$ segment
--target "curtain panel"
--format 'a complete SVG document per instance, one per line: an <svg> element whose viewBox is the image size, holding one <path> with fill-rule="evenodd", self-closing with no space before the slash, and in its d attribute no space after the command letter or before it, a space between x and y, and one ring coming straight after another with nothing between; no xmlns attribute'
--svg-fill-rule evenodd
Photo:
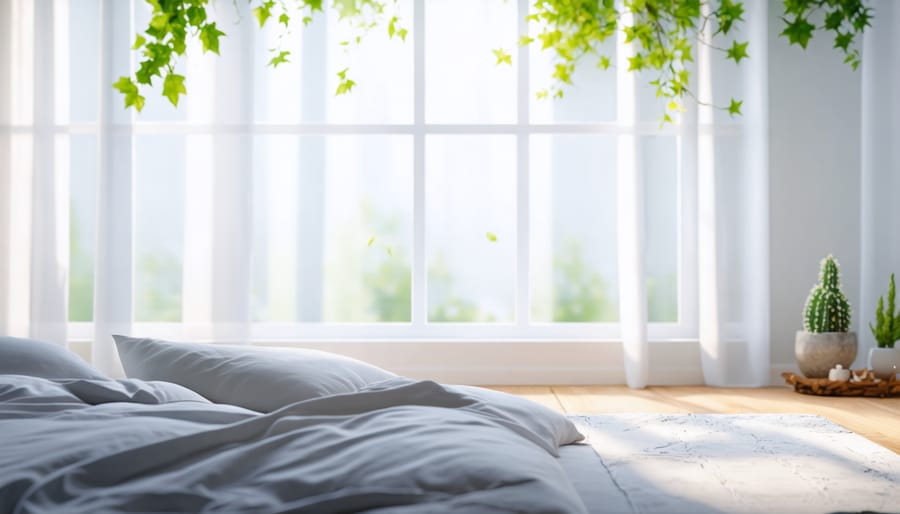
<svg viewBox="0 0 900 514"><path fill-rule="evenodd" d="M886 294L890 273L900 274L900 202L897 198L900 187L900 147L897 143L900 132L900 20L900 5L893 1L883 0L874 3L875 15L872 27L865 32L863 46L862 81L861 182L861 303L859 309L859 320L875 320L876 299ZM874 338L867 326L860 327L861 346L858 359L864 367L867 363L867 349L876 346Z"/></svg>
<svg viewBox="0 0 900 514"><path fill-rule="evenodd" d="M766 2L746 2L746 21L738 38L748 41L754 56L738 69L704 44L698 44L696 62L691 65L698 102L687 101L678 144L683 192L680 215L687 221L680 236L683 244L682 256L692 267L682 278L697 295L686 301L697 303L697 332L705 384L716 386L761 386L769 384L769 358L768 139L767 55L768 15ZM627 161L619 164L619 256L622 338L625 349L625 371L629 387L648 386L650 361L648 346L644 257L644 203L650 200L642 195L642 182L649 179ZM716 107L728 104L729 95L742 95L744 124L736 133L718 132L714 128L729 121ZM707 26L701 38L711 40L712 28ZM633 156L627 143L621 154ZM725 160L723 156L737 154L737 160ZM620 105L619 109L634 110L634 106ZM619 87L635 87L628 83Z"/></svg>
<svg viewBox="0 0 900 514"><path fill-rule="evenodd" d="M680 323L699 344L704 380L711 385L767 385L769 380L767 61L767 2L746 2L746 20L736 37L749 43L750 59L737 66L703 44L696 45L695 62L689 64L699 105L687 99L685 112L674 126L656 128L657 101L645 85L651 76L612 71L619 97L615 104L614 210L618 308L617 334L623 345L625 378L631 388L652 384L650 341L654 334L648 314L648 214L656 201L646 186L657 178L644 166L652 157L641 150L640 135L674 134L677 175L677 250ZM135 171L142 163L136 142L141 116L122 108L120 95L109 86L135 66L130 47L136 26L135 9L144 4L115 0L98 1L97 61L92 65L70 56L72 21L91 1L15 0L0 3L0 333L67 342L70 270L70 198L75 172L70 166L71 138L88 125L69 117L81 101L97 103L96 164L92 326L92 359L99 370L122 373L110 334L131 333L135 322L135 216L141 188ZM181 221L180 329L185 338L247 344L253 338L252 273L254 201L253 144L258 103L275 87L261 78L260 48L271 46L246 19L234 25L230 2L213 11L229 34L221 42L221 57L203 56L191 46L184 64L191 81L189 99L179 110L175 134L186 134L184 178L178 193L190 207ZM78 103L63 89L75 72L90 74ZM413 264L417 311L424 305L423 264ZM743 116L734 119L721 109L733 97L743 100ZM621 63L633 52L620 34L614 53ZM305 102L304 116L317 116L324 102ZM528 235L527 203L518 212L523 234ZM422 122L425 99L417 97L415 120ZM424 193L416 197L416 213L425 212ZM148 112L159 107L161 100L148 98ZM309 129L291 125L295 135ZM417 248L415 258L421 260L426 252ZM527 251L527 237L517 248ZM417 238L426 229L417 224ZM324 201L312 194L309 202Z"/></svg>

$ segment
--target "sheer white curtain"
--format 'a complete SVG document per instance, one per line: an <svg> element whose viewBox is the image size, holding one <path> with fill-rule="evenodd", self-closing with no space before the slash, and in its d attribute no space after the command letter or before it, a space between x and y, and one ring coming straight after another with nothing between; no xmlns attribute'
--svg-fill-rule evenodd
<svg viewBox="0 0 900 514"><path fill-rule="evenodd" d="M221 44L222 58L190 58L187 65L194 80L190 104L181 106L187 122L217 126L216 130L186 137L186 171L184 175L184 201L192 204L183 214L182 311L181 333L186 338L245 344L249 341L251 163L252 139L245 137L252 101L249 53L253 47L249 22L233 26ZM135 202L136 180L134 112L121 110L121 96L109 87L101 87L97 227L97 244L92 351L93 363L101 370L116 374L120 369L111 334L130 333L135 319L134 293L135 269ZM130 46L134 3L106 0L101 3L102 37L101 85L110 84L132 69ZM223 11L219 26L231 25L236 15L230 6L212 11L216 15ZM246 5L240 4L240 16L249 16ZM163 205L156 208L171 209L173 205Z"/></svg>
<svg viewBox="0 0 900 514"><path fill-rule="evenodd" d="M90 225L95 225L93 292L91 347L93 365L114 376L123 373L110 335L131 332L134 323L136 131L133 112L122 110L122 98L110 85L133 68L134 3L117 0L90 2L42 0L0 1L0 334L67 343L70 251L70 147L79 133L96 134L96 206ZM205 75L213 79L195 90L188 120L225 126L211 136L195 137L190 152L202 166L185 175L187 196L204 207L187 210L184 220L183 332L190 337L245 343L249 337L250 140L241 136L252 97L247 61L249 23L241 23L222 41L223 58L195 60L210 68ZM89 82L97 98L82 98L87 104L96 101L95 115L84 122L69 119L69 94L70 66L97 73ZM99 50L96 55L74 55L69 32L78 9L89 10L99 29L85 46ZM229 26L236 13L226 10Z"/></svg>
<svg viewBox="0 0 900 514"><path fill-rule="evenodd" d="M900 5L893 1L882 0L874 3L875 15L872 27L865 32L863 48L862 78L861 191L861 299L859 310L861 347L859 357L865 365L869 348L876 345L867 323L875 318L875 309L878 297L886 294L890 273L900 274L900 169L900 74Z"/></svg>
<svg viewBox="0 0 900 514"><path fill-rule="evenodd" d="M696 302L697 308L683 310L697 313L696 323L704 381L711 386L760 386L769 384L768 191L767 2L746 2L746 21L736 37L749 43L750 58L739 66L699 43L692 70L699 104L689 101L680 125L679 150L681 190L681 259L691 264L681 275L682 306ZM635 165L634 142L620 140L619 187L619 231L620 315L627 385L642 388L652 382L650 332L647 326L645 268L645 202L641 165ZM735 125L717 106L728 105L732 95L743 100L741 124ZM635 106L619 103L627 119ZM619 88L635 88L628 78L622 79ZM707 41L711 40L712 26L701 36Z"/></svg>
<svg viewBox="0 0 900 514"><path fill-rule="evenodd" d="M57 140L54 131L54 83L56 71L53 58L54 50L53 1L0 3L0 37L5 39L0 47L0 123L3 127L0 137L0 333L25 337L33 337L66 344L66 268L68 237L67 214L67 174L57 163L58 156L66 150ZM40 23L38 30L21 30L35 19ZM30 125L32 130L19 132L11 128L17 125ZM11 80L20 76L25 80Z"/></svg>

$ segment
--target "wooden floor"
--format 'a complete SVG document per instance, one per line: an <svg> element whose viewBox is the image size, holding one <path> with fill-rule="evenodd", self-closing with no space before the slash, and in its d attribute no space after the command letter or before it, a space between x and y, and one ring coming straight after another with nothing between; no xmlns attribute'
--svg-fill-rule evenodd
<svg viewBox="0 0 900 514"><path fill-rule="evenodd" d="M592 414L638 412L643 413L795 413L820 415L900 454L900 398L883 399L867 398L824 397L797 394L790 388L732 389L695 386L689 387L651 387L640 391L621 386L506 386L492 388L532 399L557 411L570 414Z"/></svg>

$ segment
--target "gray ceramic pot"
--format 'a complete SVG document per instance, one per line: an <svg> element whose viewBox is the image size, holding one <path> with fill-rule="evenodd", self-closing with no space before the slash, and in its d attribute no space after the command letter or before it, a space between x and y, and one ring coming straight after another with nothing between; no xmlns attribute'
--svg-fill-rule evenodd
<svg viewBox="0 0 900 514"><path fill-rule="evenodd" d="M856 357L858 346L856 332L837 332L811 333L804 331L797 331L795 339L795 354L800 371L808 378L827 378L829 370L839 364L848 369Z"/></svg>

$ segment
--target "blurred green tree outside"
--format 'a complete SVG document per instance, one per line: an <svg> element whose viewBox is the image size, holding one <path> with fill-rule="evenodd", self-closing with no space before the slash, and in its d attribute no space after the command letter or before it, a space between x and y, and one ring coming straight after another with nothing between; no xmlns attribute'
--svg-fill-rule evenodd
<svg viewBox="0 0 900 514"><path fill-rule="evenodd" d="M613 322L618 320L618 308L616 302L609 297L607 284L600 273L590 267L584 256L583 244L577 239L569 238L554 258L554 299L553 320L559 322Z"/></svg>
<svg viewBox="0 0 900 514"><path fill-rule="evenodd" d="M161 322L179 322L182 318L182 268L179 260L170 254L162 253L146 253L139 256L137 260L135 291L135 317L136 321Z"/></svg>
<svg viewBox="0 0 900 514"><path fill-rule="evenodd" d="M68 318L73 322L89 322L93 320L93 258L87 254L82 245L81 234L77 218L73 213L70 217L70 250L69 289Z"/></svg>
<svg viewBox="0 0 900 514"><path fill-rule="evenodd" d="M454 292L455 279L443 255L438 253L429 266L428 272L429 288L438 292L437 297L443 298L442 302L429 305L428 321L433 322L490 322L495 321L495 317L479 308L476 303L460 296Z"/></svg>
<svg viewBox="0 0 900 514"><path fill-rule="evenodd" d="M608 292L609 286L600 273L591 267L584 256L583 244L575 239L569 239L554 258L553 295L553 322L615 322L618 318L618 306ZM365 302L375 322L410 322L411 316L412 280L410 258L402 248L382 245L369 248L370 254L362 274ZM181 265L172 254L141 254L137 260L135 314L137 321L176 322L181 320ZM428 319L432 322L493 322L496 318L480 308L477 303L454 292L455 277L444 259L440 255L428 266L429 287L441 292L442 301L429 305ZM77 218L72 215L70 224L69 320L75 322L90 322L93 317L93 258L84 250ZM648 303L648 317L651 322L676 322L678 318L677 299L677 277L675 273L649 275L647 281ZM378 216L372 209L366 209L367 227L382 240L392 241L398 238L400 225L398 216Z"/></svg>

